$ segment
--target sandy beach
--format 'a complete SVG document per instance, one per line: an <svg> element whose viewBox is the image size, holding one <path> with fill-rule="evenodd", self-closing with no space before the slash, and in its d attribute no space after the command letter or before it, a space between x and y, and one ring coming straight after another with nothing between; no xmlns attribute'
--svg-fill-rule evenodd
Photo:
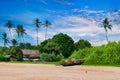
<svg viewBox="0 0 120 80"><path fill-rule="evenodd" d="M120 68L118 67L109 67L93 66L76 66L66 67L53 65L43 64L14 64L4 63L0 63L0 80L120 80Z"/></svg>

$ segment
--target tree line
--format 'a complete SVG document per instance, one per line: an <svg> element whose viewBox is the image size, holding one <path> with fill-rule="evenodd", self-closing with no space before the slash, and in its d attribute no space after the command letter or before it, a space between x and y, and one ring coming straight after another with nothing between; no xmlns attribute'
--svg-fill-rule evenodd
<svg viewBox="0 0 120 80"><path fill-rule="evenodd" d="M31 45L30 43L22 43L22 41L25 42L24 40L24 36L25 34L29 34L30 33L26 33L26 30L23 25L19 24L15 26L12 22L13 21L8 20L6 23L6 25L8 28L8 29L10 36L10 41L9 39L6 33L4 33L2 34L2 38L4 42L4 47L8 48L5 46L10 42L12 43L13 48L8 49L6 53L5 51L7 50L1 49L0 48L2 55L3 58L4 54L10 54L9 51L12 53L14 52L16 56L17 55L16 51L16 47L20 49L34 49L39 50L42 54L43 52L43 58L44 60L46 56L47 60L49 56L50 59L48 60L53 60L53 57L58 56L56 59L54 58L56 60L60 59L60 56L62 59L64 55L65 58L67 58L75 51L83 50L85 48L90 48L91 46L90 42L86 40L82 39L78 40L80 41L74 42L74 41L69 35L61 33L54 35L51 39L47 39L47 30L48 28L51 24L51 22L47 20L46 21L42 23L37 17L34 22L34 24L36 28L36 37L37 35L36 45L32 46ZM103 27L105 30L106 39L109 43L108 36L108 32L109 28L110 30L112 29L112 25L111 25L109 20L107 19L109 18L105 18L102 23L103 25ZM43 26L46 27L45 34L45 40L43 42L39 43L38 39L39 27L40 29L42 25ZM16 32L19 40L19 46L16 45L18 45L18 41L17 40L13 38L12 31L13 28Z"/></svg>
<svg viewBox="0 0 120 80"><path fill-rule="evenodd" d="M26 33L26 30L22 24L15 25L11 20L8 20L5 25L8 29L10 36L10 41L9 39L6 32L2 33L2 37L0 38L2 38L4 42L4 46L5 48L7 44L11 42L13 46L17 45L19 41L19 43L22 43L22 41L25 42L24 37L25 34L29 34L30 33ZM36 31L37 35L36 33L37 37L37 46L39 44L38 39L39 28L42 26L46 27L45 36L45 41L47 37L47 29L51 24L51 22L47 20L46 19L44 23L42 23L37 17L34 22L34 24L36 27ZM12 29L14 29L18 37L18 41L19 40L18 42L17 40L13 38Z"/></svg>

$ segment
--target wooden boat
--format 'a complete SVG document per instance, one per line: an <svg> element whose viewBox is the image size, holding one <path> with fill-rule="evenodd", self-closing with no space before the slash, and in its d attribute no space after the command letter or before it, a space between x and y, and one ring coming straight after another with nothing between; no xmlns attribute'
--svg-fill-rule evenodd
<svg viewBox="0 0 120 80"><path fill-rule="evenodd" d="M75 63L67 64L62 64L62 66L72 66L76 65L80 65L84 62L79 62Z"/></svg>

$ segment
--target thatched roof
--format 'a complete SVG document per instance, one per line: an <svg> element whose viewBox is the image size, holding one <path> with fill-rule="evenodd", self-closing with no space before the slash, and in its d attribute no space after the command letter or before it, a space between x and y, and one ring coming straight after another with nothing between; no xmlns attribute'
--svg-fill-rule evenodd
<svg viewBox="0 0 120 80"><path fill-rule="evenodd" d="M28 58L31 59L29 58L34 59L39 58L40 54L38 50L22 50L23 58Z"/></svg>
<svg viewBox="0 0 120 80"><path fill-rule="evenodd" d="M6 55L5 58L7 58L14 57L12 55Z"/></svg>

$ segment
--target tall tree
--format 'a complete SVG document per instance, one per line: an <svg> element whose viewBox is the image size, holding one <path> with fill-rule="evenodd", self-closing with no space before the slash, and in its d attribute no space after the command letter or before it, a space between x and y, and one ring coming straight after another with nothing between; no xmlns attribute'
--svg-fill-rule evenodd
<svg viewBox="0 0 120 80"><path fill-rule="evenodd" d="M21 44L20 33L21 29L20 26L22 25L18 24L16 28L17 29L15 29L19 39L19 40Z"/></svg>
<svg viewBox="0 0 120 80"><path fill-rule="evenodd" d="M7 39L7 35L8 34L4 33L2 34L2 38L4 42L4 47L6 47L6 46L9 41L8 37Z"/></svg>
<svg viewBox="0 0 120 80"><path fill-rule="evenodd" d="M75 48L74 45L74 41L69 35L61 33L54 35L52 39L55 43L57 43L60 48L61 51L60 51L63 55L64 57L68 58L73 52Z"/></svg>
<svg viewBox="0 0 120 80"><path fill-rule="evenodd" d="M38 18L36 18L34 23L36 27L37 37L37 46L38 44L38 31L41 26L41 23Z"/></svg>
<svg viewBox="0 0 120 80"><path fill-rule="evenodd" d="M7 28L8 27L10 35L11 41L13 37L12 35L11 28L13 28L14 25L9 19L6 24Z"/></svg>
<svg viewBox="0 0 120 80"><path fill-rule="evenodd" d="M112 30L112 25L111 25L109 20L108 22L108 18L105 18L103 21L103 25L105 30L105 34L106 36L107 42L109 42L108 37L108 29Z"/></svg>
<svg viewBox="0 0 120 80"><path fill-rule="evenodd" d="M16 32L18 35L18 37L21 44L21 37L24 43L24 40L23 35L27 33L24 31L26 31L23 27L23 25L17 25Z"/></svg>
<svg viewBox="0 0 120 80"><path fill-rule="evenodd" d="M48 26L52 25L51 24L47 19L44 24L45 28L46 26L45 37L45 41L47 37L47 32Z"/></svg>
<svg viewBox="0 0 120 80"><path fill-rule="evenodd" d="M16 39L12 39L11 41L13 46L16 46L18 43Z"/></svg>
<svg viewBox="0 0 120 80"><path fill-rule="evenodd" d="M24 36L23 38L24 34L26 34L26 30L24 29L23 25L21 25L21 29L20 34L23 41L24 42L25 42L24 40Z"/></svg>

